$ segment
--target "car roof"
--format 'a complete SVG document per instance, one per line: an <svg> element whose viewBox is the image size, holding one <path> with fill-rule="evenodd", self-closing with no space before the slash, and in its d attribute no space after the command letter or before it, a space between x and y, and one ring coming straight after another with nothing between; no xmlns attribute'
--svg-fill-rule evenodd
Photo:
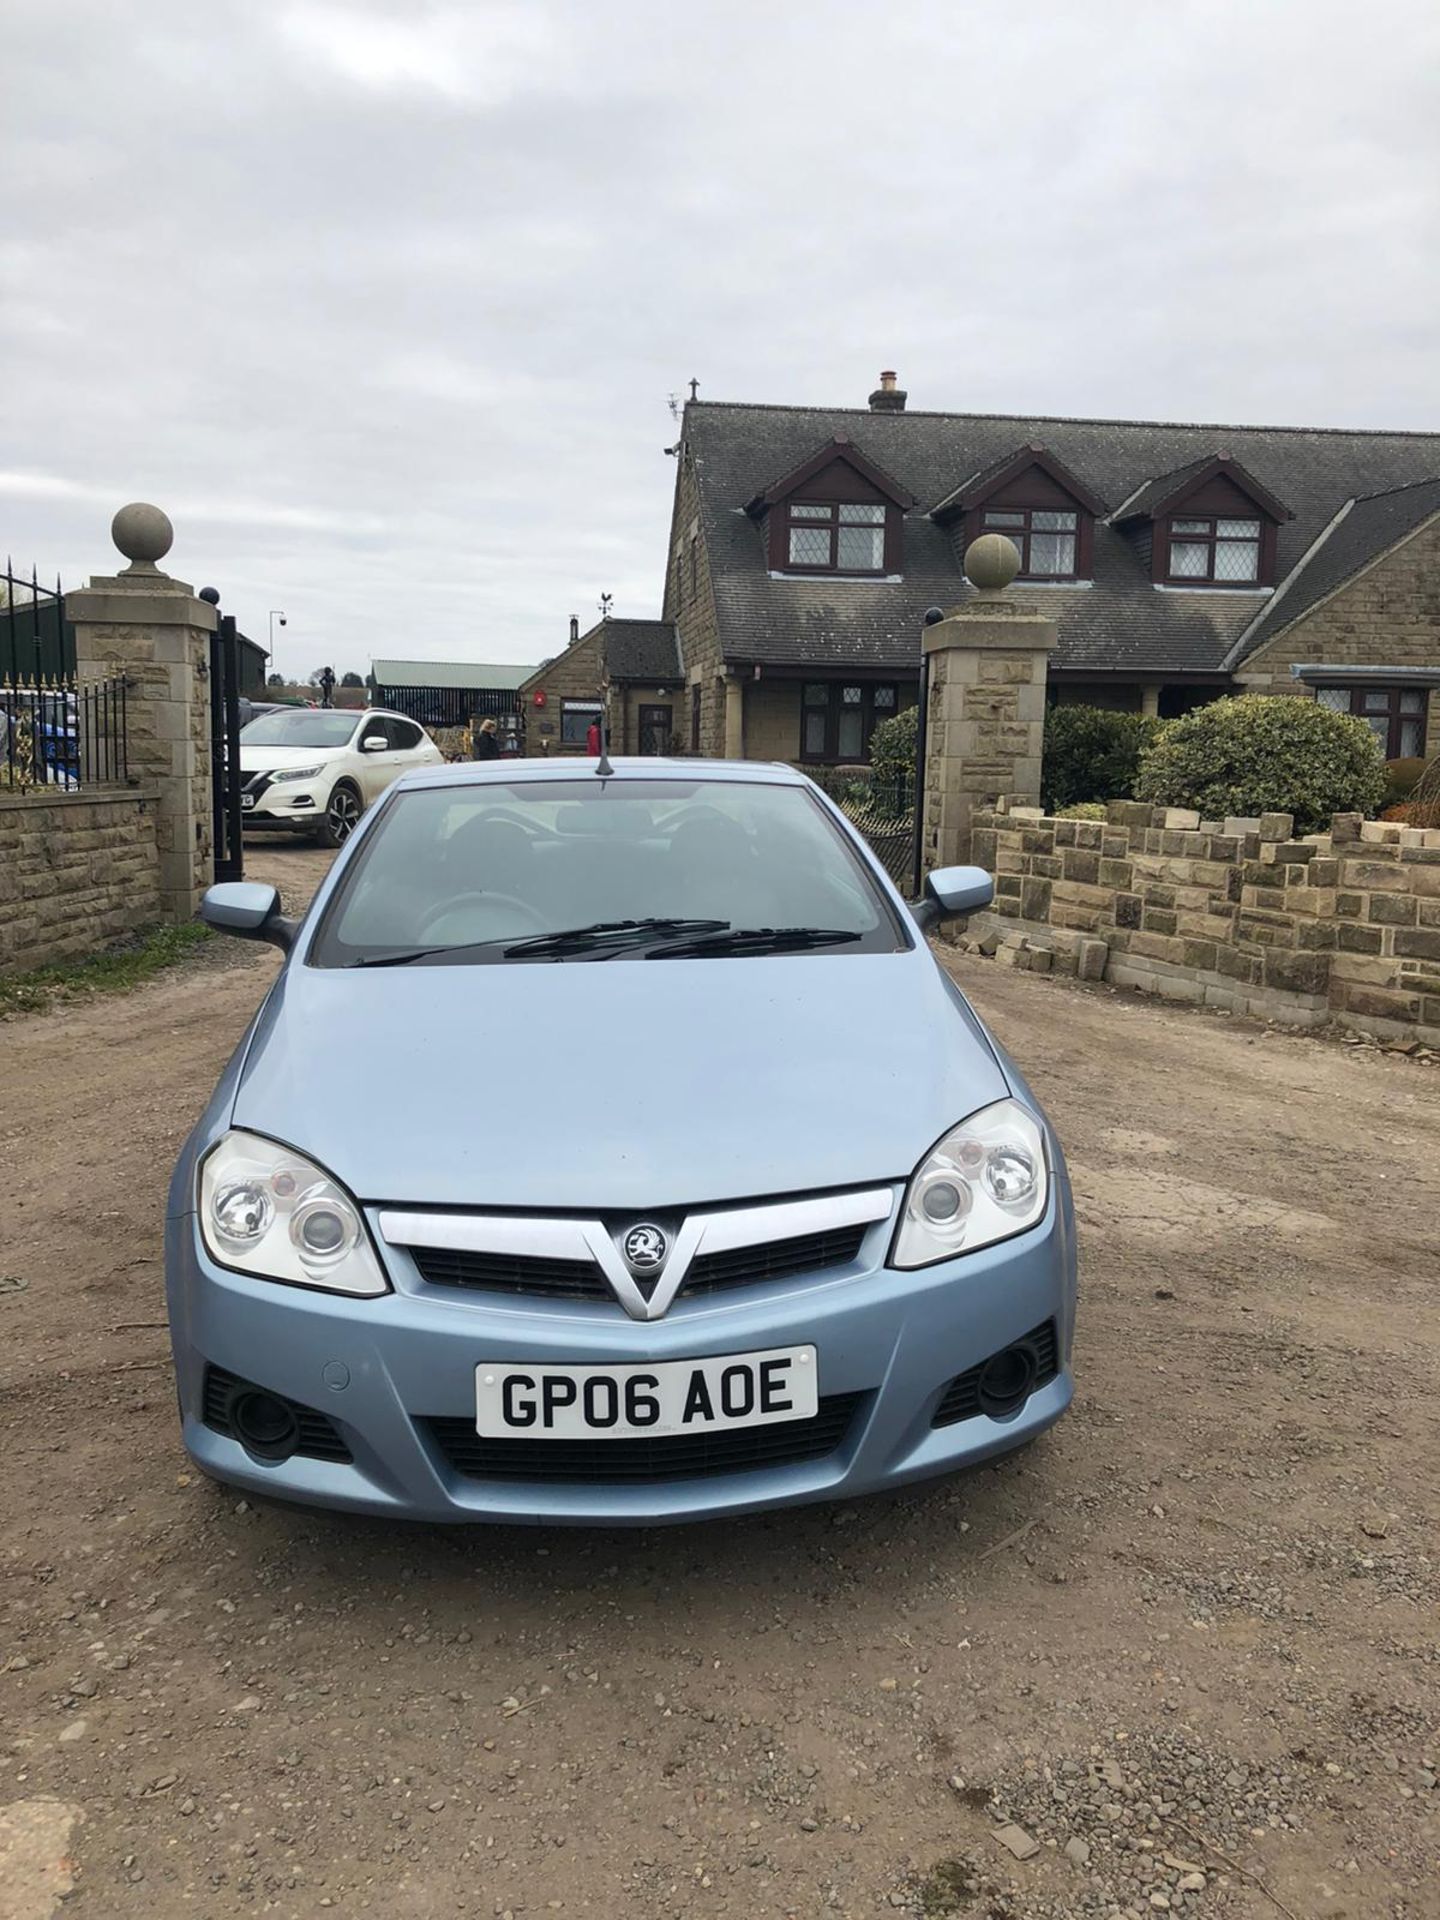
<svg viewBox="0 0 1440 1920"><path fill-rule="evenodd" d="M540 783L597 777L597 764L593 756L505 758L479 762L460 762L414 770L395 783L393 790L456 785ZM806 775L785 763L648 756L618 756L611 759L611 778L628 782L678 779L718 784L769 784L803 786L811 784Z"/></svg>

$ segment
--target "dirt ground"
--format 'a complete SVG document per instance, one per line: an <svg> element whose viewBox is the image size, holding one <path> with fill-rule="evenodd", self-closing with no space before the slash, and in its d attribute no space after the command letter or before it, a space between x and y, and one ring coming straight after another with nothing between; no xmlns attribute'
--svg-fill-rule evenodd
<svg viewBox="0 0 1440 1920"><path fill-rule="evenodd" d="M418 1529L253 1507L201 1480L180 1453L163 1323L159 1216L171 1159L272 974L269 950L221 942L141 991L0 1026L0 1917L246 1915L757 1917L953 1913L991 1920L1170 1913L1321 1920L1440 1916L1440 1654L1437 1650L1440 1072L1413 1061L957 960L956 974L1031 1076L1068 1146L1083 1232L1076 1407L1049 1438L1012 1462L896 1498L655 1534ZM325 856L281 846L250 865L302 896Z"/></svg>

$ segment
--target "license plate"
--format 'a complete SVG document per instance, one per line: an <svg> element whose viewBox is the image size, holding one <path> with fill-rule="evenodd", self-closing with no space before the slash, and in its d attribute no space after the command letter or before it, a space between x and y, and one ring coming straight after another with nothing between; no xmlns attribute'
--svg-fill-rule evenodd
<svg viewBox="0 0 1440 1920"><path fill-rule="evenodd" d="M816 1348L803 1346L745 1354L643 1365L561 1366L514 1362L483 1361L476 1368L477 1430L483 1436L567 1440L666 1436L813 1418L818 1409Z"/></svg>
<svg viewBox="0 0 1440 1920"><path fill-rule="evenodd" d="M249 794L242 794L241 799L242 809L247 810L253 808L255 804L255 799L253 795Z"/></svg>

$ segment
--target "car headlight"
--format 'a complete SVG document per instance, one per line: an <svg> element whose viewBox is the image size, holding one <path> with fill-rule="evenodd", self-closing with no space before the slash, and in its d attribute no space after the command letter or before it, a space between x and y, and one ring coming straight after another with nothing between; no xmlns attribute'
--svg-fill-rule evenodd
<svg viewBox="0 0 1440 1920"><path fill-rule="evenodd" d="M272 784L317 778L323 771L322 766L318 764L306 767L277 770L271 776Z"/></svg>
<svg viewBox="0 0 1440 1920"><path fill-rule="evenodd" d="M231 1131L210 1151L202 1165L199 1184L199 1225L206 1250L222 1265L271 1280L360 1296L382 1295L390 1290L355 1202L324 1170L293 1150L245 1131Z"/></svg>
<svg viewBox="0 0 1440 1920"><path fill-rule="evenodd" d="M891 1263L896 1268L915 1269L999 1241L1034 1225L1046 1210L1048 1179L1041 1126L1030 1111L1011 1098L982 1109L946 1134L919 1165L908 1187Z"/></svg>

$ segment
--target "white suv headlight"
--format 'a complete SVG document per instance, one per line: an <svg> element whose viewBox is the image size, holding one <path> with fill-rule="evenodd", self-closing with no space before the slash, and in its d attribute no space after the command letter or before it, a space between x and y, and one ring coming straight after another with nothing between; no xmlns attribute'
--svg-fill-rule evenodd
<svg viewBox="0 0 1440 1920"><path fill-rule="evenodd" d="M1041 1126L1029 1110L1011 1098L982 1109L946 1134L918 1167L907 1190L891 1263L896 1268L915 1269L999 1241L1034 1225L1046 1210L1048 1179Z"/></svg>
<svg viewBox="0 0 1440 1920"><path fill-rule="evenodd" d="M320 776L324 770L322 766L318 765L278 770L270 775L272 784L310 779Z"/></svg>
<svg viewBox="0 0 1440 1920"><path fill-rule="evenodd" d="M239 1130L227 1133L202 1162L199 1184L199 1226L206 1249L219 1264L266 1279L359 1296L377 1296L390 1291L356 1204L338 1183L303 1155L260 1136Z"/></svg>

